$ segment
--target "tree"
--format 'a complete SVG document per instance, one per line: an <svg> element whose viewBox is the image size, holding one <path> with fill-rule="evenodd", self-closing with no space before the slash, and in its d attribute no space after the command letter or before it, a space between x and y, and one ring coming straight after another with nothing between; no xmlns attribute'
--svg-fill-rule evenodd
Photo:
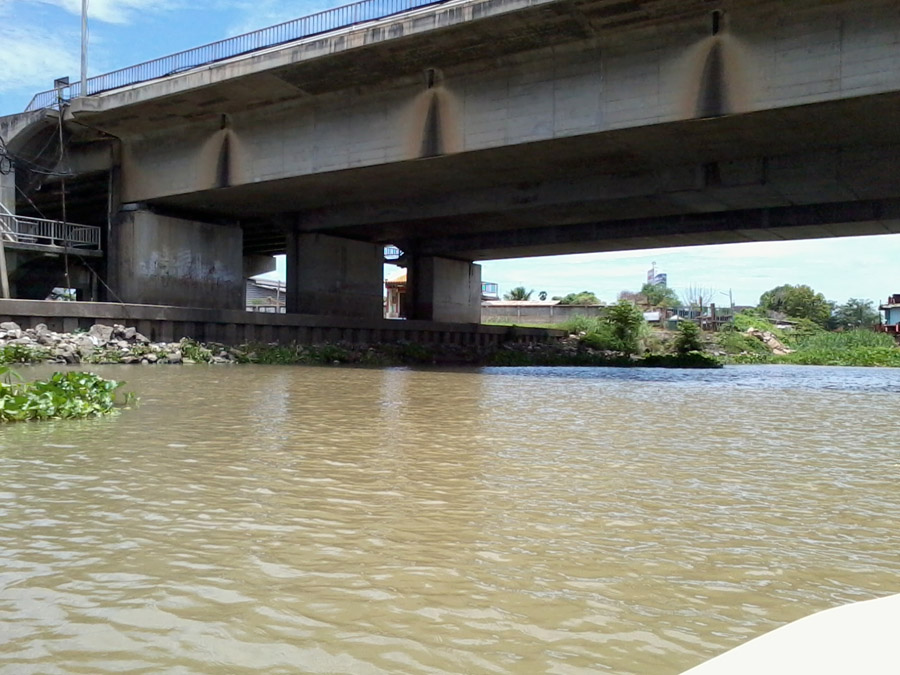
<svg viewBox="0 0 900 675"><path fill-rule="evenodd" d="M646 330L646 324L643 314L637 306L625 300L620 300L617 304L610 306L606 311L606 320L611 327L616 350L628 354L636 354L640 348L640 340Z"/></svg>
<svg viewBox="0 0 900 675"><path fill-rule="evenodd" d="M647 304L647 298L642 293L628 290L623 290L618 293L617 298L618 301L625 301L636 305L643 306Z"/></svg>
<svg viewBox="0 0 900 675"><path fill-rule="evenodd" d="M701 337L702 333L698 325L689 320L683 320L679 322L678 332L674 341L674 347L676 352L680 355L685 355L692 351L702 352L704 348Z"/></svg>
<svg viewBox="0 0 900 675"><path fill-rule="evenodd" d="M806 285L792 285L786 284L772 289L762 294L759 303L759 308L768 311L781 313L789 317L801 319L808 319L821 326L825 326L831 317L832 307L821 293L817 293L810 287Z"/></svg>
<svg viewBox="0 0 900 675"><path fill-rule="evenodd" d="M698 309L701 314L707 309L714 299L717 292L716 290L708 287L704 287L696 284L691 284L683 293L682 298L685 306Z"/></svg>
<svg viewBox="0 0 900 675"><path fill-rule="evenodd" d="M645 283L640 291L640 295L644 296L647 304L651 307L664 307L668 308L677 306L679 303L679 299L676 293L671 289L662 285L656 285Z"/></svg>
<svg viewBox="0 0 900 675"><path fill-rule="evenodd" d="M873 326L880 323L880 314L874 307L872 301L854 298L850 298L847 302L842 305L837 306L834 311L833 320L834 325L839 328L865 328Z"/></svg>
<svg viewBox="0 0 900 675"><path fill-rule="evenodd" d="M571 293L563 297L557 297L561 305L596 305L603 304L592 291L583 291L578 293Z"/></svg>
<svg viewBox="0 0 900 675"><path fill-rule="evenodd" d="M524 286L519 286L514 288L503 296L505 300L516 301L528 301L533 293L533 290L526 290Z"/></svg>

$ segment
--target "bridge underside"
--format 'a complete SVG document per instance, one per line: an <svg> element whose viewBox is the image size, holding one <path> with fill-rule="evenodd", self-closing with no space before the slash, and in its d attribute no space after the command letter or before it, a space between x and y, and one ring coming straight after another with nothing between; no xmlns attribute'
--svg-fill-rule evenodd
<svg viewBox="0 0 900 675"><path fill-rule="evenodd" d="M610 131L593 135L416 160L198 192L149 201L151 208L208 220L239 219L243 225L245 252L267 254L286 253L288 229L381 244L394 243L405 251L469 261L554 254L781 239L858 235L899 231L897 206L900 190L900 94L893 93L776 110Z"/></svg>
<svg viewBox="0 0 900 675"><path fill-rule="evenodd" d="M887 0L779 0L485 0L441 4L138 85L73 101L64 118L72 164L67 189L82 223L106 225L108 283L124 301L228 308L240 305L240 287L254 257L285 253L288 258L288 311L370 317L381 313L381 247L390 243L404 250L410 286L410 317L432 320L477 321L480 260L596 251L899 232L900 220L900 10ZM52 210L58 184L49 178L21 209ZM52 118L29 141L37 149L59 134ZM0 200L11 190L0 182Z"/></svg>

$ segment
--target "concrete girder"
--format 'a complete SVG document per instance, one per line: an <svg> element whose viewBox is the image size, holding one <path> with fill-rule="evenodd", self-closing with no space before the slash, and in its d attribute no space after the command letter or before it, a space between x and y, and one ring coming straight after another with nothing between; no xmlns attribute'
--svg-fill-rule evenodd
<svg viewBox="0 0 900 675"><path fill-rule="evenodd" d="M458 190L440 197L421 197L336 205L303 213L303 229L320 232L350 228L357 224L395 226L445 219L473 220L485 214L508 213L518 227L525 227L534 220L546 220L566 225L566 211L576 207L583 214L620 211L634 214L634 200L643 199L659 204L650 215L718 211L765 206L775 206L900 195L900 174L893 169L900 164L900 145L875 148L843 148L812 153L751 158L703 164L688 164L626 174L603 174L576 178L514 183L469 190ZM618 209L612 205L617 203L625 205Z"/></svg>
<svg viewBox="0 0 900 675"><path fill-rule="evenodd" d="M418 252L422 255L443 255L469 260L482 260L573 253L700 245L704 244L870 235L900 233L900 199L842 202L638 219L476 234L436 237L420 245Z"/></svg>

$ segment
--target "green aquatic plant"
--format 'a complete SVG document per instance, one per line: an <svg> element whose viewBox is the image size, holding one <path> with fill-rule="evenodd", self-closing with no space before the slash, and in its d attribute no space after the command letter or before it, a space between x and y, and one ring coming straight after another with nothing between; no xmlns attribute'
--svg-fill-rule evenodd
<svg viewBox="0 0 900 675"><path fill-rule="evenodd" d="M106 379L92 373L80 372L54 373L49 379L30 382L25 382L5 365L0 370L0 423L19 421L86 417L111 413L118 404L128 405L134 401L133 394L127 394L123 400L117 400L116 392L124 383Z"/></svg>
<svg viewBox="0 0 900 675"><path fill-rule="evenodd" d="M21 363L19 364L38 362L46 359L50 357L49 350L41 347L11 343L6 345L0 346L0 364Z"/></svg>
<svg viewBox="0 0 900 675"><path fill-rule="evenodd" d="M180 349L184 358L197 363L208 363L212 361L213 357L212 351L198 342L188 338L183 338L180 342Z"/></svg>

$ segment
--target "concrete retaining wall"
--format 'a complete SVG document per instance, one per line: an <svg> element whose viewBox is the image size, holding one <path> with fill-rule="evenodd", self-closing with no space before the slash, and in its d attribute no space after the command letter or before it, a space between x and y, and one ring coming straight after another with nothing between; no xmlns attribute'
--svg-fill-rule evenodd
<svg viewBox="0 0 900 675"><path fill-rule="evenodd" d="M56 332L70 332L88 328L95 323L133 326L150 340L170 342L186 337L201 341L236 345L249 342L310 344L342 341L357 344L400 341L487 346L510 342L546 342L564 337L563 331L466 324L457 324L394 320L373 320L294 314L264 314L233 310L216 310L152 305L14 300L0 300L0 321L14 321L25 329L43 323Z"/></svg>
<svg viewBox="0 0 900 675"><path fill-rule="evenodd" d="M569 320L576 316L596 317L601 315L605 308L604 306L543 305L538 306L482 306L481 319L483 323L550 324L558 324Z"/></svg>

